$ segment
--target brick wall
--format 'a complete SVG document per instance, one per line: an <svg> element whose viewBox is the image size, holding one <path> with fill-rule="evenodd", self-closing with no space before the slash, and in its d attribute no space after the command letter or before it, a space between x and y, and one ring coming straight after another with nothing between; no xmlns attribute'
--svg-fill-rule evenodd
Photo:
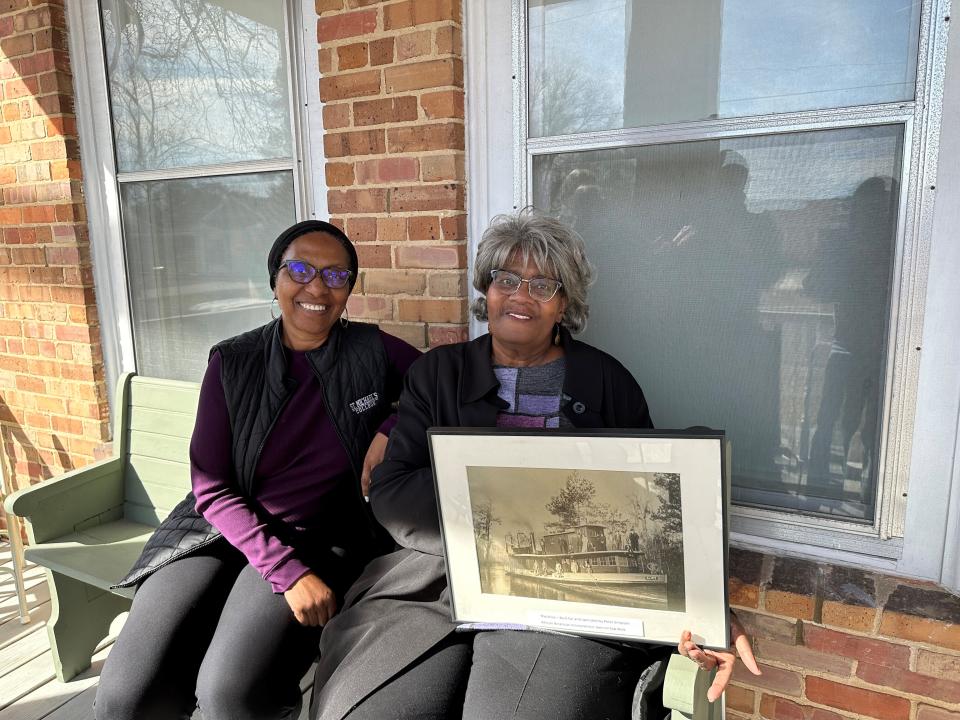
<svg viewBox="0 0 960 720"><path fill-rule="evenodd" d="M913 582L848 568L735 550L731 552L730 600L750 635L764 675L755 677L739 666L734 676L735 686L726 694L729 718L760 717L776 720L839 720L848 716L881 720L960 720L960 599L930 584Z"/></svg>
<svg viewBox="0 0 960 720"><path fill-rule="evenodd" d="M81 180L63 2L0 0L0 253L0 433L5 461L14 467L20 486L91 462L94 448L106 438L108 413Z"/></svg>
<svg viewBox="0 0 960 720"><path fill-rule="evenodd" d="M333 219L357 243L362 273L348 307L351 317L376 321L387 331L421 347L466 339L466 232L464 186L464 105L460 1L456 0L402 0L391 2L364 0L317 0L319 56L329 210Z"/></svg>

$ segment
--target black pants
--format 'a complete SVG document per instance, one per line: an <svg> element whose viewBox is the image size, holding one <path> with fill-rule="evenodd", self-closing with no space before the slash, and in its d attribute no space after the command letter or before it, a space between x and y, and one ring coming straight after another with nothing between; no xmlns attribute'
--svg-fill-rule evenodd
<svg viewBox="0 0 960 720"><path fill-rule="evenodd" d="M103 667L95 704L96 720L171 720L190 717L198 703L205 720L260 720L297 717L301 703L299 681L317 655L320 630L299 625L282 594L276 594L242 554L222 539L193 555L174 561L147 578L137 590L129 616ZM323 577L340 596L349 577L335 584Z"/></svg>
<svg viewBox="0 0 960 720"><path fill-rule="evenodd" d="M640 675L649 663L650 655L645 651L587 639L530 632L489 631L477 633L454 633L419 660L373 693L348 714L346 720L499 720L507 718L565 720L629 720L631 712L631 701Z"/></svg>

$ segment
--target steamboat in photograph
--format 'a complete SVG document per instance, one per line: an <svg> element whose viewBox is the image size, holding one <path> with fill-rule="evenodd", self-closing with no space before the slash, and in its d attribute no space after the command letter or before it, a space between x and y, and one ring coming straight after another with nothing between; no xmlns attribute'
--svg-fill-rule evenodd
<svg viewBox="0 0 960 720"><path fill-rule="evenodd" d="M470 468L468 472L481 590L485 593L662 610L684 611L682 537L678 474L515 468Z"/></svg>

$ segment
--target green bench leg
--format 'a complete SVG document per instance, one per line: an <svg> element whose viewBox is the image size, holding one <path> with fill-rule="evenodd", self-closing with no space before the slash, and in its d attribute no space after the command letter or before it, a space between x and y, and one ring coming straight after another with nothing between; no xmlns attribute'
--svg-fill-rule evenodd
<svg viewBox="0 0 960 720"><path fill-rule="evenodd" d="M65 683L90 666L92 657L99 642L107 636L111 622L120 614L130 608L130 600L113 594L56 572L47 570L51 599L51 618L47 627L57 679Z"/></svg>
<svg viewBox="0 0 960 720"><path fill-rule="evenodd" d="M717 671L701 671L691 659L677 654L670 656L663 689L663 701L665 708L671 710L670 720L720 720L721 700L711 703L705 697Z"/></svg>

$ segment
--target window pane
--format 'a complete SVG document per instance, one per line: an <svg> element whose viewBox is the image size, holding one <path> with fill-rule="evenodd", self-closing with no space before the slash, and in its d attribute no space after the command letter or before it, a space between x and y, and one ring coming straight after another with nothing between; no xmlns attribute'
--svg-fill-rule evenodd
<svg viewBox="0 0 960 720"><path fill-rule="evenodd" d="M530 135L534 137L716 118L735 117L913 100L921 0L806 0L802 3L755 0L528 0Z"/></svg>
<svg viewBox="0 0 960 720"><path fill-rule="evenodd" d="M295 220L291 172L280 172L211 178L121 184L128 277L132 308L138 372L147 375L194 381L201 380L211 344L269 321L271 294L266 267L266 255L276 235Z"/></svg>
<svg viewBox="0 0 960 720"><path fill-rule="evenodd" d="M290 157L291 145L282 6L280 0L103 0L102 11L118 168L122 172Z"/></svg>
<svg viewBox="0 0 960 720"><path fill-rule="evenodd" d="M733 444L733 499L739 503L871 521L874 514L887 329L904 127L892 125L538 156L533 165L535 204L571 222L584 237L599 274L590 296L592 315L584 339L608 350L628 366L645 389L657 427L674 428L702 425L725 429Z"/></svg>

